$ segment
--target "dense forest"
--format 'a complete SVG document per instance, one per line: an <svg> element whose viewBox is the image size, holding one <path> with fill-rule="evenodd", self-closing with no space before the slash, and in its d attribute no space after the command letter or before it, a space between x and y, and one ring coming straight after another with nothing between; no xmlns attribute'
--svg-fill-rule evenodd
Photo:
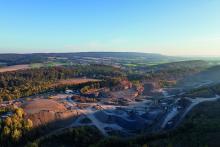
<svg viewBox="0 0 220 147"><path fill-rule="evenodd" d="M11 100L17 98L28 96L44 92L51 89L55 89L57 87L53 87L53 84L57 81L64 79L67 79L81 77L86 77L93 78L102 79L105 81L110 82L109 78L116 77L123 77L124 75L121 71L116 68L111 67L107 66L93 65L89 65L91 66L63 67L52 67L35 69L31 69L19 71L12 72L0 73L0 101Z"/></svg>
<svg viewBox="0 0 220 147"><path fill-rule="evenodd" d="M129 70L109 66L92 64L93 65L86 65L80 66L82 65L69 66L49 67L29 69L11 72L0 73L0 101L12 100L12 99L29 96L50 90L56 90L57 87L53 87L52 85L59 80L66 79L82 77L93 78L100 79L106 82L101 84L107 86L112 86L116 83L115 79L119 79L126 78L131 81L152 81L160 83L160 86L167 85L166 81L173 80L178 80L182 79L187 76L200 72L202 70L199 68L194 68L194 66L186 66L183 68L178 68L178 64L176 63L172 66L169 64L172 68L163 68L160 70L152 72L148 72L142 73L141 71Z"/></svg>
<svg viewBox="0 0 220 147"><path fill-rule="evenodd" d="M195 98L198 97L204 97L208 98L215 97L215 96L220 94L220 84L212 84L214 85L205 86L189 90L189 91L184 94L184 96L189 97Z"/></svg>

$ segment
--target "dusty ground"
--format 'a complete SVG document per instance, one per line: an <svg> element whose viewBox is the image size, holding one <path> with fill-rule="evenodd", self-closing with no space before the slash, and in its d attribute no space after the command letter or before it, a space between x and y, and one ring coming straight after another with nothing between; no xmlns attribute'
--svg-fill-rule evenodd
<svg viewBox="0 0 220 147"><path fill-rule="evenodd" d="M50 124L51 128L52 126L56 128L63 127L72 123L73 120L78 116L78 112L75 110L67 110L67 109L64 104L59 102L55 100L38 98L24 104L23 107L26 113L27 113L27 117L32 120L34 127L38 127L38 126Z"/></svg>
<svg viewBox="0 0 220 147"><path fill-rule="evenodd" d="M30 68L31 67L27 64L23 64L25 65L17 65L5 67L0 68L0 73L5 72L14 71L18 70L22 70Z"/></svg>
<svg viewBox="0 0 220 147"><path fill-rule="evenodd" d="M61 112L66 110L65 106L64 105L57 102L53 100L45 99L36 99L34 100L26 103L26 105L25 103L23 107L26 113L30 114L37 113L43 110L45 110L57 112Z"/></svg>

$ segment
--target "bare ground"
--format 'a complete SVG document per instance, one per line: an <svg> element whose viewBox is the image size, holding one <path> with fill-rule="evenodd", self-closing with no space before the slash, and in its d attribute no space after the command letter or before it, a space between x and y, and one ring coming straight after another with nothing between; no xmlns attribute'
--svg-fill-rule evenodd
<svg viewBox="0 0 220 147"><path fill-rule="evenodd" d="M13 71L22 70L28 69L31 67L27 64L22 64L24 65L17 65L5 67L0 68L0 73Z"/></svg>
<svg viewBox="0 0 220 147"><path fill-rule="evenodd" d="M36 99L34 100L26 103L26 105L25 103L23 107L25 111L25 112L30 114L37 113L43 110L58 112L61 112L66 110L65 106L64 105L57 102L53 100L43 99Z"/></svg>

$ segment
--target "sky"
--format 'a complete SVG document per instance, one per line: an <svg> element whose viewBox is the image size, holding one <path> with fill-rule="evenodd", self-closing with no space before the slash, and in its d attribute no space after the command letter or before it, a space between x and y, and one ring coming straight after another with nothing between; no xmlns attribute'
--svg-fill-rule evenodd
<svg viewBox="0 0 220 147"><path fill-rule="evenodd" d="M167 55L184 56L220 56L220 0L0 0L0 53L25 53L48 52L75 52L100 51L142 52L151 53L159 53Z"/></svg>

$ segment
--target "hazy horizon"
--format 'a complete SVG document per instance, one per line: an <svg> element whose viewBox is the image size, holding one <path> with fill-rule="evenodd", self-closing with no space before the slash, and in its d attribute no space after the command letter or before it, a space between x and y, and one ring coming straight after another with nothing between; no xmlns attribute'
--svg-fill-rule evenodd
<svg viewBox="0 0 220 147"><path fill-rule="evenodd" d="M143 0L138 1L126 0L111 0L107 1L93 0L71 1L65 0L61 1L55 0L35 0L31 1L25 0L20 1L10 0L10 1L0 1L0 53L43 53L66 52L134 52L155 53L172 56L195 56L216 57L220 56L220 5L220 1L216 0L182 0L178 1L172 0L161 0L155 1L151 0L147 1Z"/></svg>
<svg viewBox="0 0 220 147"><path fill-rule="evenodd" d="M119 52L115 51L85 51L79 52L81 51L77 52L70 52L66 51L68 52L22 52L24 53L18 52L9 52L1 53L0 51L0 55L3 54L52 54L56 53L54 54L59 53L57 54L61 53L59 54L77 53L98 53L96 52L100 53L98 52L105 53L138 53L142 54L140 53L149 54L154 54L173 57L178 57L193 58L220 58L220 55L169 55L161 53L154 53L146 52L126 51L117 51Z"/></svg>

